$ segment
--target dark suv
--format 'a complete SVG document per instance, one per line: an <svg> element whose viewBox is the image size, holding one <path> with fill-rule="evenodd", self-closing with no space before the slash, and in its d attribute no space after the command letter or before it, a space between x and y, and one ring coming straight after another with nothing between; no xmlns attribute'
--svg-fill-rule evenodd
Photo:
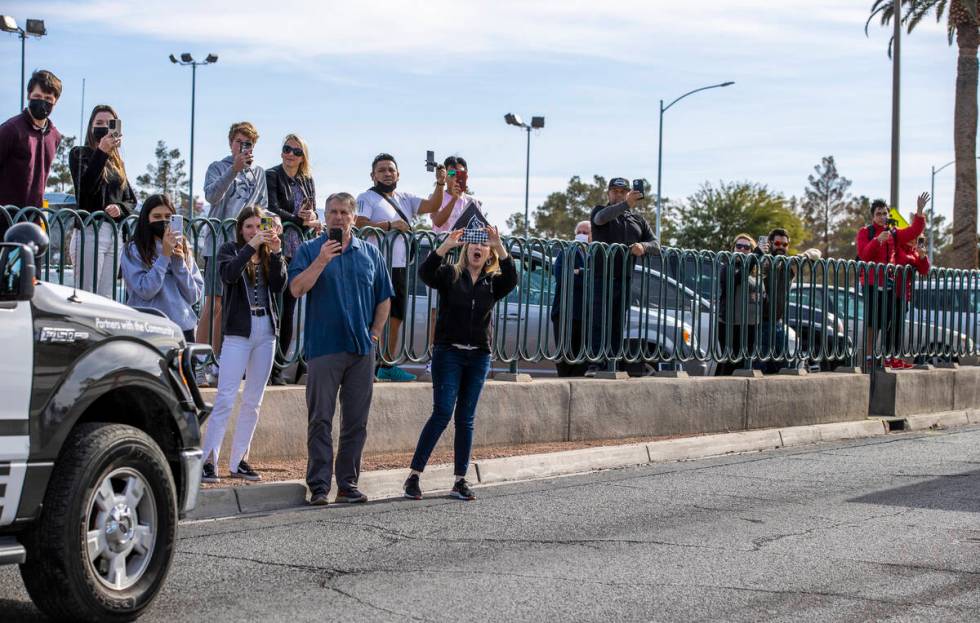
<svg viewBox="0 0 980 623"><path fill-rule="evenodd" d="M0 247L0 401L0 564L18 563L29 594L41 610L56 619L112 621L135 619L152 601L165 581L175 549L178 519L195 505L201 474L200 427L209 410L195 384L191 361L208 356L208 346L186 344L179 328L164 317L142 312L93 294L35 280L34 256L45 251L38 246L4 243Z"/></svg>

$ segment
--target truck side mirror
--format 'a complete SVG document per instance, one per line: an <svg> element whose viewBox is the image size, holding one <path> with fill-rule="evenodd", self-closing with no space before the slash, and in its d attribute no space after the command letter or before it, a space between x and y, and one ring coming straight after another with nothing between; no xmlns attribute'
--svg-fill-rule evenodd
<svg viewBox="0 0 980 623"><path fill-rule="evenodd" d="M34 255L31 249L25 245L10 243L0 243L0 301L28 301L34 296L34 284L35 270Z"/></svg>

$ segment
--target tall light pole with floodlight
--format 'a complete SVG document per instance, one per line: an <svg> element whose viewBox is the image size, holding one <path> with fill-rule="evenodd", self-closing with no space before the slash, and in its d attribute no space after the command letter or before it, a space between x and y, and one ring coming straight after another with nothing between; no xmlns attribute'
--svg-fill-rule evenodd
<svg viewBox="0 0 980 623"><path fill-rule="evenodd" d="M194 170L194 146L195 124L196 84L196 72L197 66L209 65L217 62L218 58L216 54L209 54L204 61L195 61L190 53L182 53L179 59L172 54L169 57L170 61L175 64L192 67L192 95L191 118L190 159L189 187L188 198L188 216L193 218L193 210L194 196L193 192ZM180 204L180 193L178 187L177 192L177 203Z"/></svg>
<svg viewBox="0 0 980 623"><path fill-rule="evenodd" d="M21 40L21 69L20 92L20 109L23 110L25 105L26 75L25 69L26 49L26 39L28 35L34 36L39 38L47 34L44 21L35 19L27 19L23 29L18 26L14 18L3 14L0 18L0 30L6 32L18 34Z"/></svg>
<svg viewBox="0 0 980 623"><path fill-rule="evenodd" d="M532 129L540 129L544 127L546 119L542 116L535 116L531 118L530 124L524 123L520 116L508 112L505 116L505 120L507 124L525 129L527 134L526 176L525 195L524 226L524 233L525 241L529 236L529 171L530 149L530 138Z"/></svg>
<svg viewBox="0 0 980 623"><path fill-rule="evenodd" d="M676 103L688 96L701 91L717 88L727 87L733 85L734 81L730 81L717 84L711 85L692 90L676 98L665 107L663 101L664 100L660 100L658 143L658 164L657 187L656 224L656 229L655 233L657 241L661 242L661 224L662 202L661 198L662 178L662 160L663 138L663 121L664 113Z"/></svg>

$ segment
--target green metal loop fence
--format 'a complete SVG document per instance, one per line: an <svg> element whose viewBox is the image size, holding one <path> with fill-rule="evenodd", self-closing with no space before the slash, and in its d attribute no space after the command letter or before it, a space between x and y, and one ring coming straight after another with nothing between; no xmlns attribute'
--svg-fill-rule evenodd
<svg viewBox="0 0 980 623"><path fill-rule="evenodd" d="M741 368L774 371L784 367L832 370L838 367L876 366L893 357L922 363L976 358L980 321L980 272L936 267L922 276L911 266L877 265L846 259L821 259L665 248L659 254L635 256L627 246L506 236L502 240L519 271L519 284L495 307L491 353L498 366L535 370L553 370L556 363L624 369L633 374L646 374L658 369L683 369L698 375ZM100 277L88 261L90 249L108 248L111 255L111 299L126 302L126 285L118 278L120 253L131 238L137 216L116 222L103 213L5 206L0 217L8 223L36 222L46 229L52 242L49 253L38 265L44 281L98 290ZM381 349L381 360L396 365L421 366L429 360L438 299L419 279L418 266L444 237L429 231L390 232L366 227L355 234L379 248L406 301L405 317ZM219 277L212 261L222 244L235 239L235 220L194 219L185 224L185 234L205 277L207 295L195 305L197 313L211 319L218 310ZM293 340L276 352L284 367L303 360L304 299L295 306ZM283 236L301 243L318 233L286 222ZM197 340L211 341L207 333Z"/></svg>

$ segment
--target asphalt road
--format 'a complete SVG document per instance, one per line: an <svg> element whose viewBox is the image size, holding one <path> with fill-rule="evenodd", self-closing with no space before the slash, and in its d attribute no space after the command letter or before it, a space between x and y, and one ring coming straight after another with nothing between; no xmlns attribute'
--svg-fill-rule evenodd
<svg viewBox="0 0 980 623"><path fill-rule="evenodd" d="M479 489L480 500L468 503L441 498L380 502L358 507L332 507L183 525L177 555L166 589L143 621L507 621L878 621L978 621L980 610L980 426L624 470ZM26 596L15 568L0 569L0 621L41 620Z"/></svg>

